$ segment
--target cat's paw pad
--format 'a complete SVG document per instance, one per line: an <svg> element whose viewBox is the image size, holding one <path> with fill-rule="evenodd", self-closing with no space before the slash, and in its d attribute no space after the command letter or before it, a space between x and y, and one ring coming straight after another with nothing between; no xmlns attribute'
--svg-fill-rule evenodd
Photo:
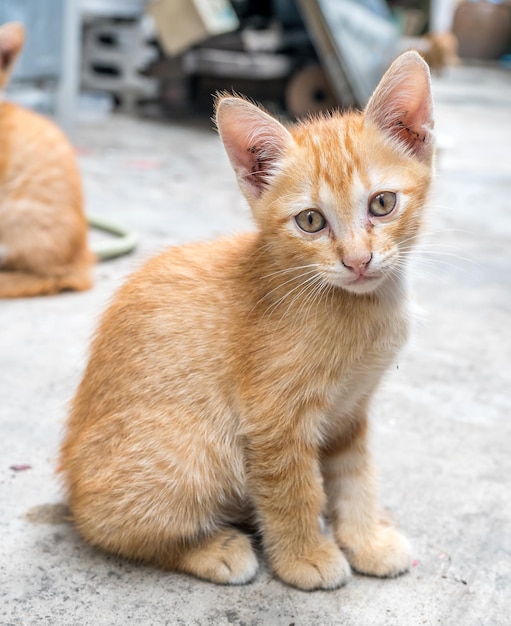
<svg viewBox="0 0 511 626"><path fill-rule="evenodd" d="M308 554L279 560L273 564L276 573L285 582L293 586L304 590L325 589L335 589L346 583L351 574L349 563L335 543L326 540Z"/></svg>
<svg viewBox="0 0 511 626"><path fill-rule="evenodd" d="M179 570L216 583L237 585L250 582L256 575L258 568L258 563L249 538L237 530L232 529L219 532L204 543L188 550L181 558L179 565Z"/></svg>
<svg viewBox="0 0 511 626"><path fill-rule="evenodd" d="M380 577L393 577L404 573L410 569L411 563L411 546L407 538L395 528L391 526L380 525L375 532L356 547L346 548L346 554L353 569L360 573Z"/></svg>

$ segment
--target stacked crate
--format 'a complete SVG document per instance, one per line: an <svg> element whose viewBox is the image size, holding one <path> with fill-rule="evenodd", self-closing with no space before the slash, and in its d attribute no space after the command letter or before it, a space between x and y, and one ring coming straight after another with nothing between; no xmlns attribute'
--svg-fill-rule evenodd
<svg viewBox="0 0 511 626"><path fill-rule="evenodd" d="M144 17L128 18L101 18L85 22L83 33L82 63L81 72L81 88L86 91L106 92L112 95L120 108L127 112L134 112L140 102L158 96L158 81L143 75L142 71L157 57L157 47L152 43L153 35L150 19Z"/></svg>

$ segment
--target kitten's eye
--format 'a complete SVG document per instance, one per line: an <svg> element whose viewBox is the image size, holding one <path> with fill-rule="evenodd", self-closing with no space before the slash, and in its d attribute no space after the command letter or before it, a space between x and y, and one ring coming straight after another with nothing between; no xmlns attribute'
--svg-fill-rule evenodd
<svg viewBox="0 0 511 626"><path fill-rule="evenodd" d="M317 211L313 210L306 210L299 213L295 218L297 225L304 231L308 233L316 233L324 229L326 225L326 221L322 214Z"/></svg>
<svg viewBox="0 0 511 626"><path fill-rule="evenodd" d="M369 213L376 217L382 217L390 214L396 205L397 198L396 193L388 191L380 192L370 200L369 207Z"/></svg>

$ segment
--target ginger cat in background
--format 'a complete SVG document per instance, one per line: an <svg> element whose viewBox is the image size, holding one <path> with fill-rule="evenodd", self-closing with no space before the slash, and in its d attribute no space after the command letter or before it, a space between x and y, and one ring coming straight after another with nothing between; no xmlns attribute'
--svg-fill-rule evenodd
<svg viewBox="0 0 511 626"><path fill-rule="evenodd" d="M419 235L432 174L432 105L428 67L418 54L409 51L394 61L363 112L335 113L287 127L243 98L220 96L217 105L217 126L240 185L251 207L258 231L217 241L172 248L148 262L121 288L104 316L94 342L89 363L72 406L60 460L75 525L84 538L107 551L220 583L244 584L256 576L257 562L251 541L235 524L249 518L257 526L271 567L282 580L301 589L336 588L346 582L351 570L378 576L395 576L410 566L410 544L379 511L368 443L368 406L380 380L407 338L406 268L410 247ZM331 536L322 528L321 517L328 519Z"/></svg>
<svg viewBox="0 0 511 626"><path fill-rule="evenodd" d="M52 294L66 290L85 290L92 286L90 266L96 259L87 246L87 223L84 215L81 181L73 148L59 129L48 119L14 104L0 101L0 298L6 298ZM0 93L5 86L15 61L23 46L24 30L21 24L9 23L0 27Z"/></svg>

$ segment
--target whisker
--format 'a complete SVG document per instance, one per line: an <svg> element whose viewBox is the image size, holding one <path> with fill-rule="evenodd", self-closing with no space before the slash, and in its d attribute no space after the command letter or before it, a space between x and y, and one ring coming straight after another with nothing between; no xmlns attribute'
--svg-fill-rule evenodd
<svg viewBox="0 0 511 626"><path fill-rule="evenodd" d="M265 299L273 293L288 284L305 277L306 276L315 273L315 270L309 270L302 273L297 276L294 276L287 280L282 283L280 283L275 287L266 293L258 302L258 303Z"/></svg>
<svg viewBox="0 0 511 626"><path fill-rule="evenodd" d="M322 288L323 282L322 278L318 275L316 278L316 280L311 282L304 291L300 292L302 296L310 288L310 299L309 312L312 305L313 299L315 294L317 290ZM304 310L307 303L307 299L304 299L297 311L297 319L303 310ZM308 317L308 314L305 316Z"/></svg>
<svg viewBox="0 0 511 626"><path fill-rule="evenodd" d="M266 312L267 315L271 316L276 309L288 298L299 289L302 290L296 295L295 293L295 299L301 295L303 291L307 289L309 283L317 280L318 276L314 274L298 285L284 294L275 302L270 306ZM268 292L261 300L265 299L271 292ZM284 285L280 285L271 291L274 291ZM291 280L284 284L292 282L293 278ZM289 308L288 304L288 308L285 313L286 315Z"/></svg>
<svg viewBox="0 0 511 626"><path fill-rule="evenodd" d="M400 252L402 257L409 257L415 260L427 260L433 263L442 263L446 265L461 267L459 264L455 265L454 260L470 264L481 267L481 263L475 259L453 253L434 250L417 250L409 251L405 250Z"/></svg>
<svg viewBox="0 0 511 626"><path fill-rule="evenodd" d="M305 265L286 268L272 272L268 274L261 276L261 279L264 279L283 274L294 272L302 269L313 268L318 269L319 265L316 263L312 263L314 264L309 264Z"/></svg>

